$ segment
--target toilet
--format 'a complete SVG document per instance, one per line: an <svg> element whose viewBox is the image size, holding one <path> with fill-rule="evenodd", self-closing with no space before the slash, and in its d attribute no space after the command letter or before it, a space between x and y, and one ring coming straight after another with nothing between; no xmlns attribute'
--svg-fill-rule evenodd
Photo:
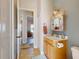
<svg viewBox="0 0 79 59"><path fill-rule="evenodd" d="M72 54L73 59L79 59L79 47L73 47L71 48Z"/></svg>

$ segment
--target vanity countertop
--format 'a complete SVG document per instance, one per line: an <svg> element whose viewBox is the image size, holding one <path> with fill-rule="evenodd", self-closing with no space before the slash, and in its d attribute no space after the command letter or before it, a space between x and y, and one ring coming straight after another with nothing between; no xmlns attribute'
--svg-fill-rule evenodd
<svg viewBox="0 0 79 59"><path fill-rule="evenodd" d="M49 35L48 35L44 37L50 40L54 40L58 41L63 40L68 40L65 38L63 39L55 36Z"/></svg>

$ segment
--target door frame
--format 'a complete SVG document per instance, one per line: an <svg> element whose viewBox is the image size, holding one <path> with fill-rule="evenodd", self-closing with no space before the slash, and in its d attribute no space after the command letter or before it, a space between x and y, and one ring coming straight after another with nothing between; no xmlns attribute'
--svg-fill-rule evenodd
<svg viewBox="0 0 79 59"><path fill-rule="evenodd" d="M10 22L10 26L11 24L10 28L10 32L11 36L10 35L11 41L11 49L10 47L11 51L11 57L9 58L14 59L16 58L15 53L16 55L15 51L16 47L15 49L15 34L14 21L14 0L10 0L10 15L11 13Z"/></svg>
<svg viewBox="0 0 79 59"><path fill-rule="evenodd" d="M36 10L32 9L20 8L19 5L19 0L17 0L17 17L18 19L16 20L19 20L19 15L18 17L19 13L19 10L32 11L33 13L33 19L34 29L34 33L33 38L34 36L34 43L33 41L34 45L33 43L33 48L38 48L37 42L36 38L37 40L36 36L38 31L37 30L36 25L39 23L35 20L37 20L37 15ZM18 56L19 56L19 55L18 54Z"/></svg>
<svg viewBox="0 0 79 59"><path fill-rule="evenodd" d="M34 27L36 23L35 22L35 16L34 18L35 14L35 11L30 9L23 8L19 8L18 11L22 11L20 10L25 11L29 11L33 12L33 21ZM19 21L19 16L17 14L18 19ZM35 35L35 32L32 34ZM33 37L34 37L34 36L33 35ZM35 41L35 38L34 39ZM34 47L34 46L33 45L33 47Z"/></svg>
<svg viewBox="0 0 79 59"><path fill-rule="evenodd" d="M17 13L18 11L17 15L18 19L17 18L17 23L19 21L19 17L18 14L19 16L19 12L20 10L29 11L33 12L33 19L34 29L33 38L34 36L33 48L37 48L34 46L36 42L35 43L36 39L35 37L34 37L36 32L35 31L35 23L36 25L35 20L36 22L35 17L35 11L30 9L20 8L18 8ZM19 48L18 55L19 56L20 49ZM19 26L18 24L17 26ZM19 57L17 58L19 59Z"/></svg>
<svg viewBox="0 0 79 59"><path fill-rule="evenodd" d="M15 40L16 40L16 36L15 35L16 32L15 32L15 27L14 27L14 0L10 0L11 6L10 8L11 8L11 11L10 12L11 12L11 21L10 21L10 25L11 25L11 59L15 59L17 57L17 54L15 52L16 49L17 49L17 47L15 47ZM32 11L33 12L33 22L34 22L34 27L35 27L34 29L34 46L33 46L34 48L38 48L38 45L37 45L37 40L36 40L37 39L35 35L37 35L37 33L38 31L37 31L37 28L35 26L37 26L38 23L38 21L37 21L37 11L33 9L26 9L26 8L21 8L22 10ZM19 10L20 8L19 8L19 0L17 0L17 16L19 15ZM17 20L19 17L17 17ZM20 59L18 58L18 59ZM16 44L17 44L17 43ZM17 52L17 51L16 51ZM15 56L16 55L16 56Z"/></svg>
<svg viewBox="0 0 79 59"><path fill-rule="evenodd" d="M28 11L33 13L33 16L29 16L29 15L27 15L25 16L26 19L25 19L26 20L26 24L27 24L27 17L33 17L33 24L34 24L34 12L31 10L22 9L20 8L19 11L22 11L22 14L25 12L27 13ZM22 20L25 17L22 15L23 17ZM27 26L26 26L26 31L27 31ZM26 36L27 36L27 33L26 33ZM34 32L33 35L34 35ZM33 42L34 45L34 42ZM23 12L23 11L25 11ZM33 37L34 38L34 36ZM20 18L20 17L19 18ZM24 22L24 21L23 21ZM22 24L23 24L23 23ZM23 28L24 28L24 27ZM27 38L27 37L26 38ZM26 39L27 40L27 39ZM27 41L26 42L27 42Z"/></svg>

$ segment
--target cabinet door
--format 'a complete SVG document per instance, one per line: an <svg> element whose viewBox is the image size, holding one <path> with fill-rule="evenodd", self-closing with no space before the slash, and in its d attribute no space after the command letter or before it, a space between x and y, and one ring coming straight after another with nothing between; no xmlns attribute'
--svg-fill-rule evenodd
<svg viewBox="0 0 79 59"><path fill-rule="evenodd" d="M44 52L47 57L48 57L48 45L45 39L44 44Z"/></svg>
<svg viewBox="0 0 79 59"><path fill-rule="evenodd" d="M50 48L51 48L49 44L48 45L48 59L50 59Z"/></svg>
<svg viewBox="0 0 79 59"><path fill-rule="evenodd" d="M50 46L50 59L55 59L55 46L54 48L51 44Z"/></svg>
<svg viewBox="0 0 79 59"><path fill-rule="evenodd" d="M48 49L49 51L49 46L47 42L46 43L46 54L47 58L49 58L49 54L47 53L49 53Z"/></svg>
<svg viewBox="0 0 79 59"><path fill-rule="evenodd" d="M67 59L67 50L66 45L67 47L66 41L65 41L61 43L65 44L63 45L65 46L61 48L57 48L55 49L57 53L56 54L57 58L56 56L56 59Z"/></svg>
<svg viewBox="0 0 79 59"><path fill-rule="evenodd" d="M44 41L44 52L46 56L46 41Z"/></svg>

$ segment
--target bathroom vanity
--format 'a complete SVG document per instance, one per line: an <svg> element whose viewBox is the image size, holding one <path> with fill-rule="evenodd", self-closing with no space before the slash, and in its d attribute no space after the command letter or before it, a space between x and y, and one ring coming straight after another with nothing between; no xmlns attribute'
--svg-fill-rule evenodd
<svg viewBox="0 0 79 59"><path fill-rule="evenodd" d="M52 36L45 36L44 39L44 52L47 58L50 59L67 59L67 39L56 39Z"/></svg>
<svg viewBox="0 0 79 59"><path fill-rule="evenodd" d="M68 36L66 34L64 29L65 29L65 26L64 26L64 16L65 14L64 14L64 10L63 9L56 9L53 11L53 17L51 21L51 33L50 33L51 35L47 35L44 37L44 52L47 58L47 59L67 59L67 48L69 48L67 47ZM52 34L51 33L52 33Z"/></svg>

